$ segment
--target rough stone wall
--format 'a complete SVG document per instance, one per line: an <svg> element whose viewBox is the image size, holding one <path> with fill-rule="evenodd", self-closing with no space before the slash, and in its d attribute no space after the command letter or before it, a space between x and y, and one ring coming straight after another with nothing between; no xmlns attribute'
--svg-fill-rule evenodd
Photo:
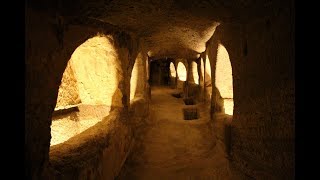
<svg viewBox="0 0 320 180"><path fill-rule="evenodd" d="M65 142L65 141L74 136L79 134L92 126L93 126L100 121L110 113L111 107L106 105L87 105L81 104L77 106L78 110L79 111L76 111L70 112L66 114L58 115L52 117L51 130L51 137L50 146Z"/></svg>
<svg viewBox="0 0 320 180"><path fill-rule="evenodd" d="M113 42L123 71L124 77L129 77L128 69L133 57L136 57L137 49L133 39L127 34L114 27L101 24L91 24L90 22L78 23L72 23L65 25L58 21L55 15L44 13L28 8L26 10L26 67L25 80L26 84L25 93L25 172L26 179L54 179L49 163L50 133L50 127L52 119L52 115L57 101L59 85L60 85L63 73L72 54L77 47L91 37L95 36L99 33L106 34L112 33L115 38ZM111 130L113 134L110 138L108 149L103 149L103 146L96 147L91 145L92 148L98 148L96 151L105 152L105 155L98 154L99 158L99 163L105 163L108 165L103 165L107 171L112 171L111 176L115 175L122 165L120 162L124 161L129 150L127 146L132 141L130 133L131 131L129 125L127 127L120 123ZM114 93L122 94L120 102L123 106L122 116L127 116L127 111L129 102L130 78L123 78L119 83L118 90ZM93 167L90 156L86 156L83 163ZM88 174L97 174L98 169L93 168ZM128 117L122 117L122 121L127 121ZM98 124L88 129L100 127ZM78 172L85 172L81 168ZM68 163L67 159L63 162ZM106 131L101 127L104 133ZM114 101L119 102L115 98ZM101 161L104 157L105 161ZM59 154L63 156L66 154Z"/></svg>
<svg viewBox="0 0 320 180"><path fill-rule="evenodd" d="M48 14L34 12L30 9L26 9L26 51L25 94L25 168L25 174L28 179L44 179L48 178L48 173L47 169L49 156L50 136L51 115L56 105L58 90L64 70L71 55L76 47L86 40L87 37L92 35L93 33L92 29L88 28L84 29L78 26L70 26L68 31L64 35L69 44L62 44L58 39L54 25L55 19Z"/></svg>
<svg viewBox="0 0 320 180"><path fill-rule="evenodd" d="M143 142L139 139L141 134L140 134L144 127L148 124L149 116L149 101L150 103L148 96L140 96L133 99L130 106L130 123L129 121L130 126L134 129L133 134L134 139L135 141L134 145L136 145L140 143L142 143Z"/></svg>
<svg viewBox="0 0 320 180"><path fill-rule="evenodd" d="M128 114L129 107L130 103L130 79L135 60L137 58L139 51L139 43L138 39L134 36L128 34L123 31L121 31L116 33L114 37L115 39L114 44L116 48L116 50L123 74L123 78L119 82L119 89L121 90L116 93L121 93L123 94L122 99L122 104L126 113Z"/></svg>
<svg viewBox="0 0 320 180"><path fill-rule="evenodd" d="M65 107L69 105L75 105L80 103L81 101L80 97L79 96L79 90L76 77L75 78L74 72L69 62L68 62L67 66L63 74L63 79L62 77L61 83L59 87L58 96L56 106L57 109Z"/></svg>
<svg viewBox="0 0 320 180"><path fill-rule="evenodd" d="M127 123L127 116L120 116L123 114L123 109L116 109L96 125L91 127L77 136L70 138L67 142L51 147L50 154L50 162L52 166L53 172L51 179L87 179L94 180L98 179L105 180L110 180L115 179L121 168L131 147L132 147L133 139L131 128Z"/></svg>
<svg viewBox="0 0 320 180"><path fill-rule="evenodd" d="M216 31L213 40L221 40L221 42L228 50L233 70L234 98L234 110L231 133L231 156L233 164L239 169L247 174L247 176L257 179L293 179L295 162L294 145L295 108L294 107L295 100L294 96L295 92L294 87L295 83L294 78L294 18L292 5L288 4L287 8L283 8L275 14L272 14L263 18L250 20L245 23L237 24L221 24Z"/></svg>
<svg viewBox="0 0 320 180"><path fill-rule="evenodd" d="M200 89L199 81L198 64L194 61L196 60L191 60L188 62L188 66L187 79L188 77L187 81L185 91L186 92L188 97L192 97L194 100L199 101L199 97Z"/></svg>
<svg viewBox="0 0 320 180"><path fill-rule="evenodd" d="M121 107L122 105L121 99L123 94L117 92L119 82L123 80L123 72L119 60L118 55L115 49L113 44L114 40L112 36L108 35L99 35L89 39L78 47L74 52L70 60L71 65L75 73L75 76L78 82L79 92L82 104L98 105L117 106Z"/></svg>

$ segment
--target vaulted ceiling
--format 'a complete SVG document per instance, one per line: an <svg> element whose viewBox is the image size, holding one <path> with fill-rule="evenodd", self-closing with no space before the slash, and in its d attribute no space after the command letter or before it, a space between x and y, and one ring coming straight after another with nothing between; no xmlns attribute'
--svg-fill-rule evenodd
<svg viewBox="0 0 320 180"><path fill-rule="evenodd" d="M281 7L286 7L287 0L283 1L262 0L258 2L251 0L233 0L229 1L215 0L80 0L76 1L66 0L29 0L27 4L53 13L57 11L65 17L73 17L97 20L103 23L111 24L132 33L136 34L145 44L148 51L148 55L153 58L173 57L196 58L201 52L205 51L205 44L210 38L219 24L225 22L244 22L250 19L262 17L268 14L275 14L274 11L281 11Z"/></svg>

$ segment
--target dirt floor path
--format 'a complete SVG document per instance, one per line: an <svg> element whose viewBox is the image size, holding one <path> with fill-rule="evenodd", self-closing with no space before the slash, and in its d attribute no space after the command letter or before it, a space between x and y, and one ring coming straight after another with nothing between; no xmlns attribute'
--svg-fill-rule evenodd
<svg viewBox="0 0 320 180"><path fill-rule="evenodd" d="M199 120L184 120L182 109L185 105L182 98L175 98L170 94L173 90L169 88L159 87L153 87L152 90L150 113L150 117L146 129L142 137L136 141L138 145L134 147L123 167L117 179L131 179L148 180L159 179L163 180L168 179L232 179L229 167L229 162L226 157L225 151L222 143L212 131L210 126L208 109L203 105L199 104L200 116Z"/></svg>

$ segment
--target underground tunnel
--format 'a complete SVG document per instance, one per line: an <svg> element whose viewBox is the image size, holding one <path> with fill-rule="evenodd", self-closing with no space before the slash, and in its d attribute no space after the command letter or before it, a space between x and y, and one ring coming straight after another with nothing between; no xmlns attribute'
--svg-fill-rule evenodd
<svg viewBox="0 0 320 180"><path fill-rule="evenodd" d="M25 11L25 152L25 179L90 179L94 180L151 179L295 179L295 129L294 26L294 2L289 0L279 2L274 0L257 2L252 1L176 0L153 1L151 0L139 1L120 0L116 1L89 1L27 0Z"/></svg>

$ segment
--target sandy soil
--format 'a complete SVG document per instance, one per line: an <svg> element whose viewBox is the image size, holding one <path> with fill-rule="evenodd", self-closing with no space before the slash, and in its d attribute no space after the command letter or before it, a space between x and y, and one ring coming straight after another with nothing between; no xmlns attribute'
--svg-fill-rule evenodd
<svg viewBox="0 0 320 180"><path fill-rule="evenodd" d="M231 174L227 157L223 143L217 135L213 134L209 116L208 107L202 104L198 104L200 111L200 118L197 120L183 120L183 115L182 108L185 106L182 98L176 98L170 95L173 89L162 87L153 87L152 90L150 117L148 124L145 128L144 133L136 140L136 144L124 165L118 177L118 179L200 179L236 179Z"/></svg>

